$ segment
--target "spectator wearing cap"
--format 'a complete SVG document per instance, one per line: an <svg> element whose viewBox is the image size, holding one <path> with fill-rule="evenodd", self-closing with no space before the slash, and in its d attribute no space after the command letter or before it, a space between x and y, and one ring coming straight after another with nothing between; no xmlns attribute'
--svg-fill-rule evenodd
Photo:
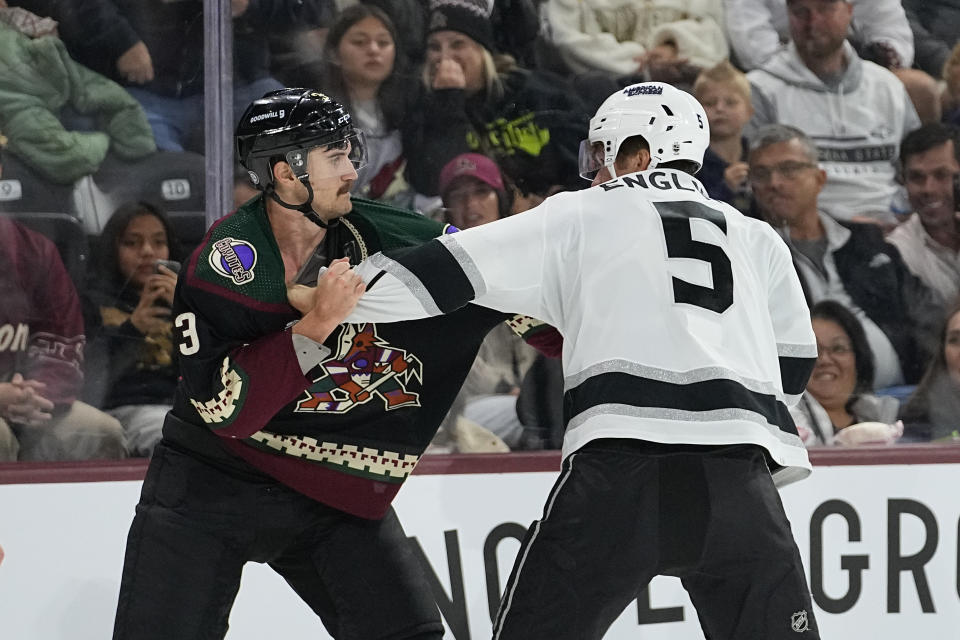
<svg viewBox="0 0 960 640"><path fill-rule="evenodd" d="M522 448L524 444L524 427L517 416L516 402L522 380L537 357L537 352L516 335L506 324L500 324L488 334L434 444L442 447L447 438L457 443L456 434L463 430L465 421L475 431L477 425L493 433L511 449ZM513 213L513 189L505 179L496 162L479 153L465 153L455 157L442 168L438 184L445 209L446 222L461 230L490 223Z"/></svg>
<svg viewBox="0 0 960 640"><path fill-rule="evenodd" d="M540 204L549 196L562 191L577 190L588 185L578 175L558 176L561 166L557 157L543 157L542 162L535 164L524 158L509 156L494 160L481 154L467 153L456 157L447 164L441 172L439 186L447 222L459 228L464 229L528 210Z"/></svg>
<svg viewBox="0 0 960 640"><path fill-rule="evenodd" d="M484 155L475 153L466 153L456 157L446 164L440 173L439 188L445 210L446 221L459 229L466 229L488 223L511 214L511 201L500 170L494 161Z"/></svg>
<svg viewBox="0 0 960 640"><path fill-rule="evenodd" d="M789 0L723 0L727 31L734 60L739 68L749 71L761 67L788 43L791 37L787 6ZM848 0L852 10L851 26L847 39L868 59L880 58L880 50L888 50L886 57L892 58L893 66L909 68L914 63L915 44L905 7L913 3L909 0L878 0ZM931 0L917 0L926 4Z"/></svg>
<svg viewBox="0 0 960 640"><path fill-rule="evenodd" d="M910 0L857 0L844 0L852 9L851 25L846 37L860 56L889 70L901 80L907 90L922 121L929 122L939 119L938 91L934 77L939 76L939 68L933 72L920 60L928 58L921 52L928 47L923 40L932 38L917 38L911 31L914 20L910 17ZM759 68L772 58L790 39L787 0L724 0L727 22L727 31L736 62L744 71ZM926 5L939 4L942 0L916 0ZM957 0L945 0L953 4Z"/></svg>
<svg viewBox="0 0 960 640"><path fill-rule="evenodd" d="M439 193L439 176L442 168L454 157L471 151L498 157L520 158L532 165L549 158L545 166L558 167L553 182L562 184L568 175L576 175L579 143L589 119L585 107L565 79L544 71L521 69L509 57L495 56L489 4L483 0L435 0L431 3L427 26L426 57L422 75L424 86L414 109L404 123L404 147L408 159L407 180L420 193L431 195Z"/></svg>
<svg viewBox="0 0 960 640"><path fill-rule="evenodd" d="M786 48L777 52L759 68L748 73L754 114L746 133L750 139L761 126L774 123L793 126L805 132L817 145L820 163L828 178L819 197L819 205L833 217L847 221L860 217L884 224L896 223L891 206L898 187L895 181L895 167L900 141L905 133L920 126L920 120L904 86L893 73L874 63L861 58L846 39L852 17L852 3L841 0L786 0L792 42Z"/></svg>

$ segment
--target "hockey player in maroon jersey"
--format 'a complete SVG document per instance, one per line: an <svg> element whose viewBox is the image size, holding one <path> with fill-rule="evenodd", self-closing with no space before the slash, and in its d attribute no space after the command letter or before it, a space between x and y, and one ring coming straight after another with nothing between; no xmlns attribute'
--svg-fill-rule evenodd
<svg viewBox="0 0 960 640"><path fill-rule="evenodd" d="M444 226L413 213L350 197L350 188L364 159L364 138L341 105L322 94L299 88L270 93L250 106L236 129L240 159L263 193L216 223L186 264L177 284L173 308L182 380L146 477L129 538L114 633L116 639L223 638L245 562L267 563L285 579L338 640L436 640L444 630L430 587L390 504L425 450L455 397L487 332L513 315L472 305L451 316L404 323L340 325L364 285L348 268L377 251L419 244L447 231ZM528 339L546 348L549 333L521 322Z"/></svg>

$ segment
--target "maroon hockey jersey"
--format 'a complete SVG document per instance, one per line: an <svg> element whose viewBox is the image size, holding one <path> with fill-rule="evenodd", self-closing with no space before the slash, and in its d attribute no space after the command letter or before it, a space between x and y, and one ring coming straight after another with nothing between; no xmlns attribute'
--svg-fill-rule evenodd
<svg viewBox="0 0 960 640"><path fill-rule="evenodd" d="M78 295L55 246L49 239L8 218L0 216L0 380L8 381L14 373L46 383L44 396L59 406L71 404L79 393L83 379L81 366L84 341L83 319Z"/></svg>

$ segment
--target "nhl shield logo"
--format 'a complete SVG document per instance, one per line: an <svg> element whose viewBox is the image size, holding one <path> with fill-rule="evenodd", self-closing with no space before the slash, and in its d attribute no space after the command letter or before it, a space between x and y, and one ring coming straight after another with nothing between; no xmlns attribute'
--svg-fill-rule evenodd
<svg viewBox="0 0 960 640"><path fill-rule="evenodd" d="M791 615L791 627L794 632L801 633L809 630L809 620L807 610L802 610Z"/></svg>
<svg viewBox="0 0 960 640"><path fill-rule="evenodd" d="M412 390L413 383L422 381L422 363L418 358L404 350L392 346L377 335L375 324L370 323L362 325L345 325L338 340L339 346L337 353L319 365L323 372L305 392L305 397L298 402L295 411L299 413L310 412L343 414L376 398L383 402L384 409L388 411L409 406L420 406L419 394Z"/></svg>

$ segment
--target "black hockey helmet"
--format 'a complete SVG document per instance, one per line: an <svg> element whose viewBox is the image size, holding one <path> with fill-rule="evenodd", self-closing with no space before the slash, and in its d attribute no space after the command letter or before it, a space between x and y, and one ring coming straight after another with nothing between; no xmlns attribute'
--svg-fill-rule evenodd
<svg viewBox="0 0 960 640"><path fill-rule="evenodd" d="M307 176L306 155L311 148L323 145L346 149L348 141L350 150L349 158L357 170L365 163L366 151L362 132L354 128L351 115L341 104L316 90L301 88L285 88L268 93L248 106L236 127L236 142L240 163L248 172L252 181L258 188L267 189L273 184L272 166L278 161L285 160L290 164L299 179L305 180Z"/></svg>

